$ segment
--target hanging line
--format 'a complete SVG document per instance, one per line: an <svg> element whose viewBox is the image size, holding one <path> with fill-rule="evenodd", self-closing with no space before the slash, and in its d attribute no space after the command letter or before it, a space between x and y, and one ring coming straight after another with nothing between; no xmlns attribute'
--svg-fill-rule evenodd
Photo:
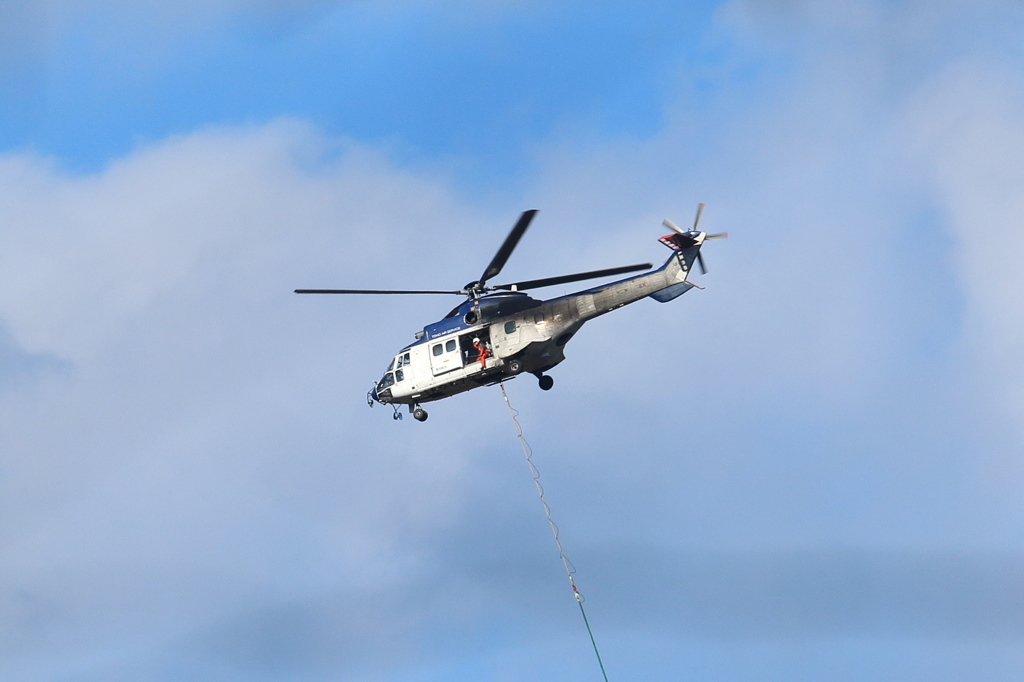
<svg viewBox="0 0 1024 682"><path fill-rule="evenodd" d="M555 541L572 590L579 607L599 665L604 681L608 682L607 675L583 606L584 598L575 584L574 576L576 569L565 553L560 540L558 527L553 520L550 508L546 501L543 488L539 479L539 472L532 460L532 449L525 439L520 425L517 418L519 412L512 407L502 382L499 382L503 398L507 406L532 477L542 504Z"/></svg>

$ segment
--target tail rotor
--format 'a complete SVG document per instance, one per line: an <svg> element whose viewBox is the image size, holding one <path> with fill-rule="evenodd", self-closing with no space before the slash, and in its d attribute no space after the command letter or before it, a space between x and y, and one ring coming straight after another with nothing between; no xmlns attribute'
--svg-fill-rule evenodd
<svg viewBox="0 0 1024 682"><path fill-rule="evenodd" d="M690 231L685 231L667 218L663 220L663 225L677 233L660 239L667 246L676 250L694 246L698 246L697 259L702 274L706 274L707 270L700 248L705 240L722 239L728 238L728 233L721 233L709 234L700 232L699 225L705 205L699 202L693 226Z"/></svg>

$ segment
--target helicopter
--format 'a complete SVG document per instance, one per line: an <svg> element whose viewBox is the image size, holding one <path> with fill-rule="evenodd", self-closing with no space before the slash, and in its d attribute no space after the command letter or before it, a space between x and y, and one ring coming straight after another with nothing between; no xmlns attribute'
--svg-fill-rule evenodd
<svg viewBox="0 0 1024 682"><path fill-rule="evenodd" d="M673 232L658 239L674 252L660 268L579 292L547 300L535 300L524 291L579 281L614 276L653 268L647 263L491 286L486 283L499 274L537 213L536 209L524 211L480 277L458 290L295 289L296 294L464 295L466 299L440 320L415 333L415 341L401 350L390 361L382 377L367 394L367 403L392 405L396 421L403 417L398 406L405 404L416 421L426 421L428 414L421 405L483 386L493 385L525 373L536 376L541 390L551 390L555 381L546 372L565 360L564 348L585 322L646 297L663 303L673 300L696 286L686 279L695 263L706 273L701 247L705 241L727 237L727 233L709 234L698 230L704 204L700 203L692 230L683 230L666 218L662 224Z"/></svg>

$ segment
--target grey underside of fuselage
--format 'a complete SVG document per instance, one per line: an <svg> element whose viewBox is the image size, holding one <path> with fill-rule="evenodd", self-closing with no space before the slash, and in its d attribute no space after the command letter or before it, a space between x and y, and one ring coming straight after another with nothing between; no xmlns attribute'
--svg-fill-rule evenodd
<svg viewBox="0 0 1024 682"><path fill-rule="evenodd" d="M477 329L497 330L492 337L495 359L492 367L471 373L453 372L434 385L410 396L395 396L390 402L404 404L417 404L435 401L485 385L495 384L524 372L538 374L547 371L564 360L564 346L587 321L668 288L686 283L687 275L696 257L698 248L690 248L675 253L663 267L655 271L577 293L545 301L539 306L493 320ZM515 322L523 337L514 343L507 343L500 336L500 328L509 321ZM518 373L511 369L513 360L520 362ZM460 333L473 333L472 329Z"/></svg>

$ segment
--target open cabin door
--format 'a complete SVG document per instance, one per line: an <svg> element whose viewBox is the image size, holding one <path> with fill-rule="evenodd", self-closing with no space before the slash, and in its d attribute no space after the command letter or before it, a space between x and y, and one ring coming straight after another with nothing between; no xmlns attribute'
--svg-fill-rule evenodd
<svg viewBox="0 0 1024 682"><path fill-rule="evenodd" d="M491 345L490 336L487 328L479 328L461 336L459 340L463 359L466 364L467 374L484 369L489 358L494 358L494 351ZM473 344L475 339L480 341L479 347L485 349L484 363L480 363L480 354L477 344ZM494 360L489 360L492 365Z"/></svg>
<svg viewBox="0 0 1024 682"><path fill-rule="evenodd" d="M429 354L431 367L433 375L436 376L462 367L462 355L460 351L455 337L451 337L447 339L434 341L429 344Z"/></svg>

